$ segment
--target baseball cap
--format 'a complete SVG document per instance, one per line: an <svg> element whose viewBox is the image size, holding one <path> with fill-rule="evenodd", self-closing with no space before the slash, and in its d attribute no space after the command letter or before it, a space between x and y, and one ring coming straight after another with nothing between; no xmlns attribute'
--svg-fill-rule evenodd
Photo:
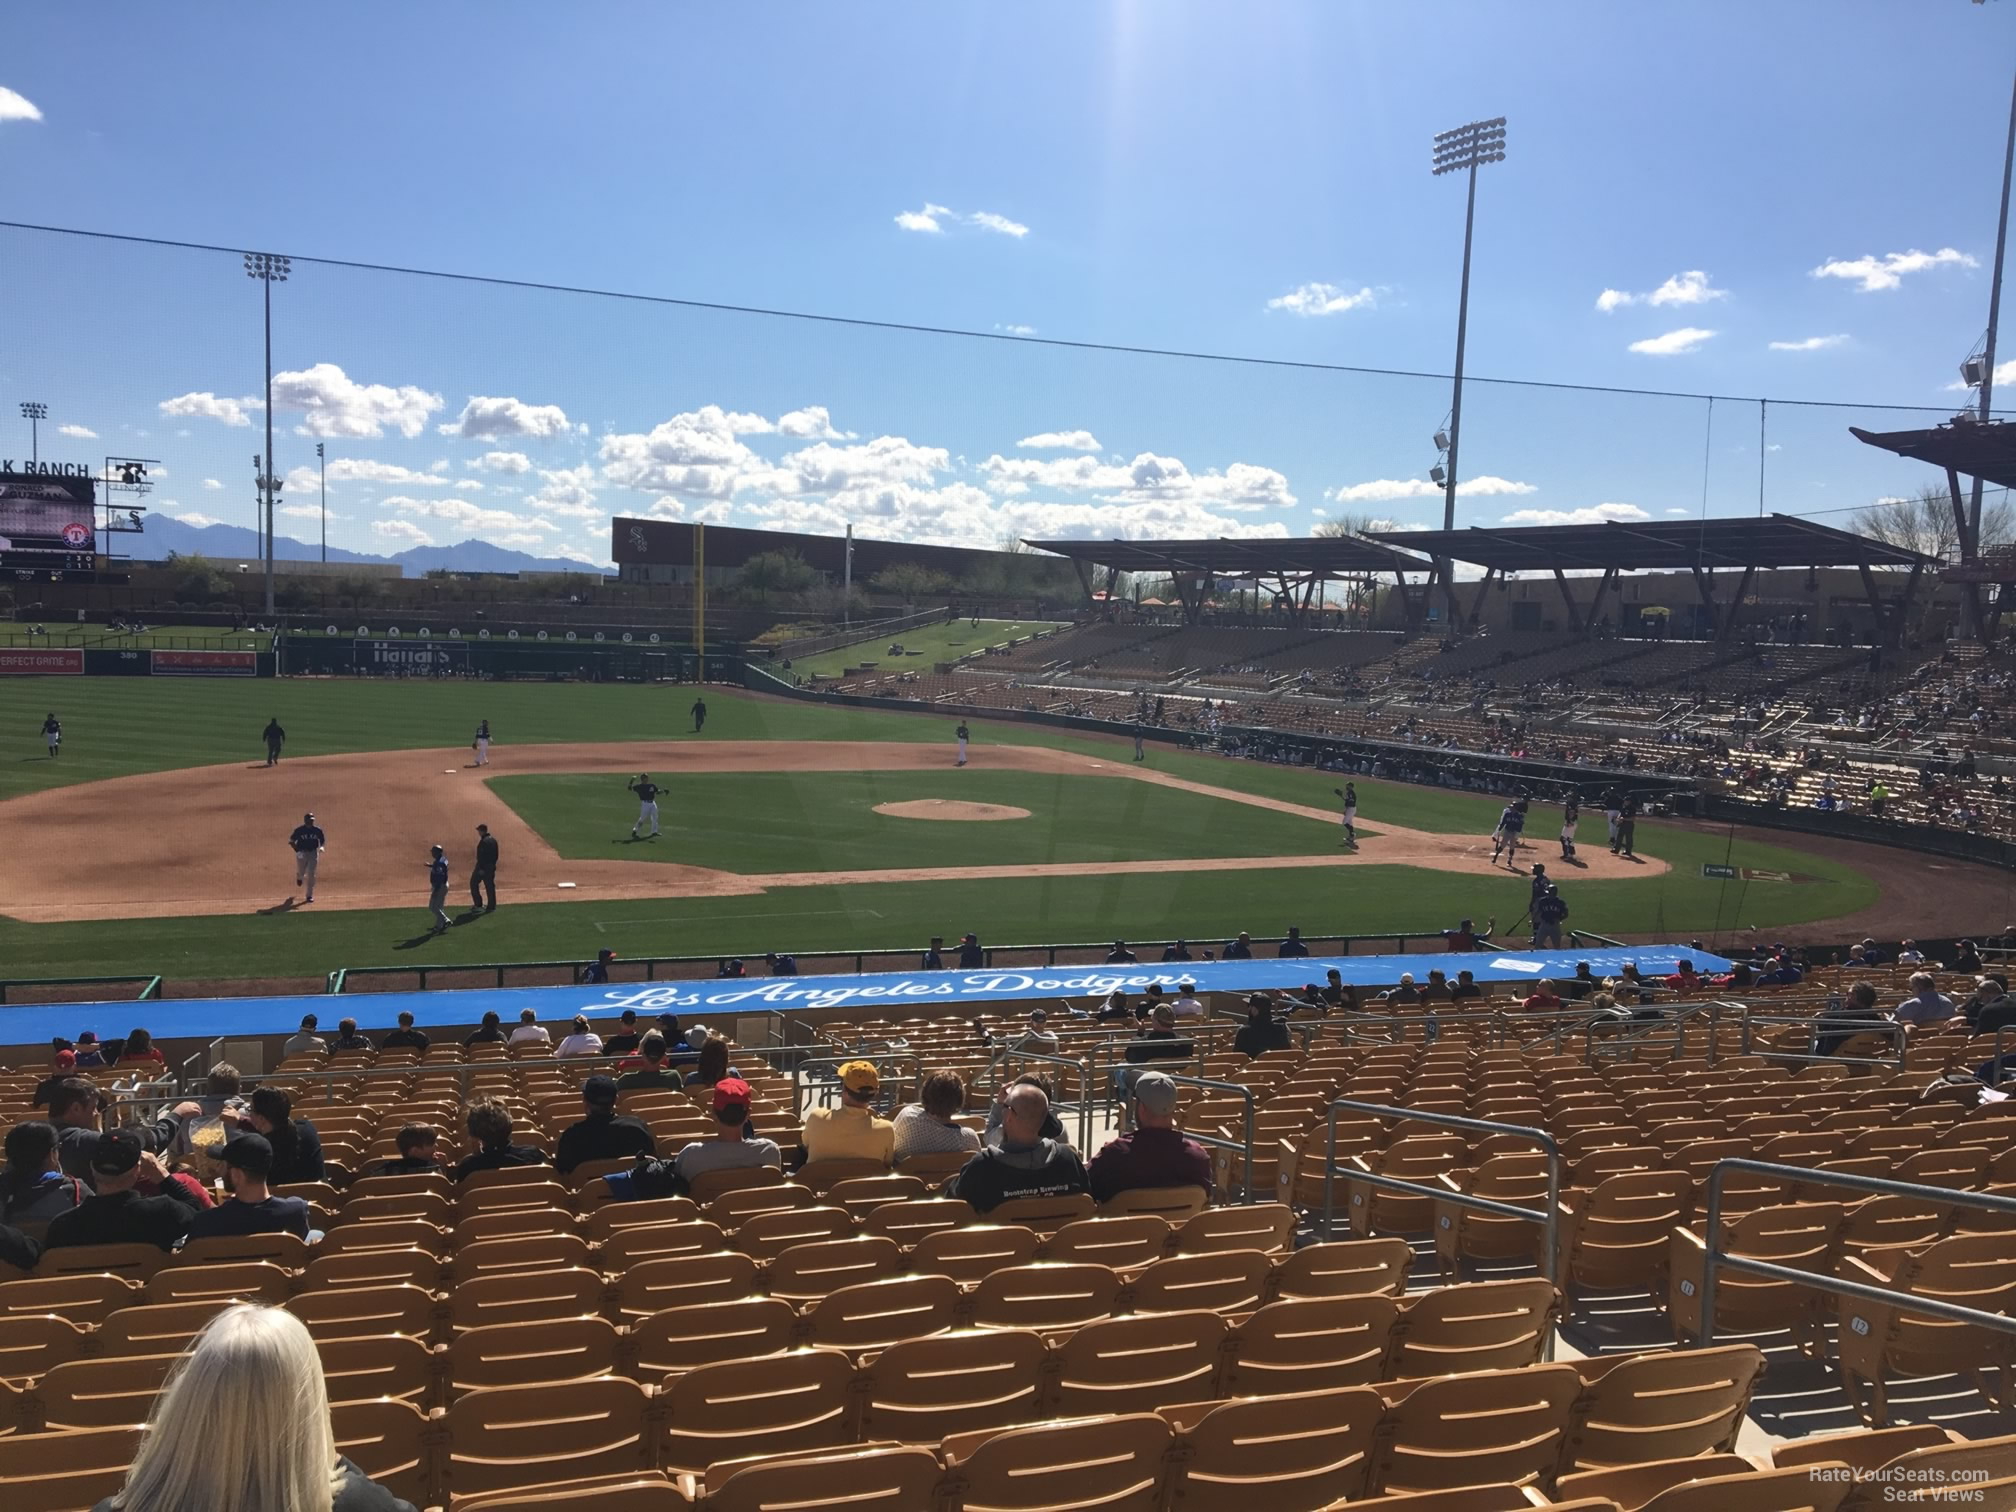
<svg viewBox="0 0 2016 1512"><path fill-rule="evenodd" d="M57 1069L69 1069L75 1066L75 1055L72 1050L66 1049L57 1052L54 1058L54 1064Z"/></svg>
<svg viewBox="0 0 2016 1512"><path fill-rule="evenodd" d="M582 1096L585 1102L600 1105L613 1105L617 1102L618 1090L615 1081L610 1077L601 1075L587 1077L582 1086Z"/></svg>
<svg viewBox="0 0 2016 1512"><path fill-rule="evenodd" d="M1153 1022L1159 1027L1172 1028L1176 1022L1173 1010L1168 1004L1157 1004L1154 1008L1152 1014Z"/></svg>
<svg viewBox="0 0 2016 1512"><path fill-rule="evenodd" d="M877 1092L879 1088L879 1074L874 1064L863 1059L844 1063L839 1069L838 1077L844 1087L850 1092L863 1094Z"/></svg>
<svg viewBox="0 0 2016 1512"><path fill-rule="evenodd" d="M712 1106L718 1112L732 1106L740 1106L746 1109L752 1099L752 1091L748 1083L740 1078L724 1077L714 1084Z"/></svg>
<svg viewBox="0 0 2016 1512"><path fill-rule="evenodd" d="M1133 1081L1131 1095L1139 1107L1145 1111L1158 1114L1172 1114L1177 1106L1178 1094L1176 1085L1166 1074L1151 1071L1141 1074Z"/></svg>
<svg viewBox="0 0 2016 1512"><path fill-rule="evenodd" d="M134 1170L139 1165L143 1147L138 1135L124 1130L115 1130L102 1135L95 1146L89 1160L90 1169L95 1173L107 1175L119 1175Z"/></svg>
<svg viewBox="0 0 2016 1512"><path fill-rule="evenodd" d="M312 812L304 813L304 822L313 823L315 816Z"/></svg>
<svg viewBox="0 0 2016 1512"><path fill-rule="evenodd" d="M273 1162L273 1151L269 1141L254 1132L235 1136L223 1144L216 1153L216 1158L226 1166L242 1170L257 1176L264 1176L270 1173Z"/></svg>
<svg viewBox="0 0 2016 1512"><path fill-rule="evenodd" d="M598 950L598 960L610 960L616 958L616 952L610 948L605 947Z"/></svg>

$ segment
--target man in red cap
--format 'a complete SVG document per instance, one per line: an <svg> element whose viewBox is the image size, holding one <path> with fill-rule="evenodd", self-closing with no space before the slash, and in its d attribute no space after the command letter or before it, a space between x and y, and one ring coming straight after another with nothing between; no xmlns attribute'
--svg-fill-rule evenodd
<svg viewBox="0 0 2016 1512"><path fill-rule="evenodd" d="M711 1106L717 1126L714 1138L687 1144L675 1158L676 1175L689 1184L699 1175L708 1171L766 1166L781 1167L781 1155L778 1145L770 1139L745 1137L752 1093L748 1083L738 1077L723 1077L714 1084Z"/></svg>

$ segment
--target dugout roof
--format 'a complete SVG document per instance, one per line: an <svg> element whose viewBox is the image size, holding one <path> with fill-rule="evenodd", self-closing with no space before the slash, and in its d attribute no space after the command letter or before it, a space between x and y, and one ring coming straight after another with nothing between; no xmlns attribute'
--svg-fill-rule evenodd
<svg viewBox="0 0 2016 1512"><path fill-rule="evenodd" d="M1372 572L1427 571L1430 563L1411 553L1359 536L1290 538L1212 538L1185 540L1025 540L1024 544L1086 565L1122 572L1177 576L1185 573L1232 577L1337 577Z"/></svg>
<svg viewBox="0 0 2016 1512"><path fill-rule="evenodd" d="M1865 536L1792 516L1774 514L1757 518L1722 518L1506 528L1478 527L1448 531L1369 531L1373 539L1506 573L1535 570L1666 570L1843 566L1925 566L1934 559Z"/></svg>
<svg viewBox="0 0 2016 1512"><path fill-rule="evenodd" d="M1877 433L1850 426L1850 434L1864 443L1909 459L1920 461L2004 486L2016 486L2016 425L2001 421L1982 422L1968 419L1921 430Z"/></svg>

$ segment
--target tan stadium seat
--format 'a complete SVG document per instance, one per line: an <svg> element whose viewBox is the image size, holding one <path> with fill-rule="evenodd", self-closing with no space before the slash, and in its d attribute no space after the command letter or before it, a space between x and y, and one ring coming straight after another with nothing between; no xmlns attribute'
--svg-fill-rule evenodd
<svg viewBox="0 0 2016 1512"><path fill-rule="evenodd" d="M1849 1207L1836 1239L1841 1254L1861 1256L1888 1249L1921 1247L1941 1237L1951 1217L1951 1209L1940 1201L1899 1194L1883 1194L1860 1201Z"/></svg>
<svg viewBox="0 0 2016 1512"><path fill-rule="evenodd" d="M941 1473L935 1454L918 1446L887 1446L763 1460L753 1464L717 1466L727 1473L718 1481L710 1469L705 1504L709 1512L796 1512L800 1509L824 1505L847 1508L847 1512L913 1512L934 1506Z"/></svg>
<svg viewBox="0 0 2016 1512"><path fill-rule="evenodd" d="M402 1195L418 1192L435 1192L452 1200L455 1189L452 1177L445 1170L403 1173L388 1173L359 1177L351 1183L345 1194L348 1200L384 1195ZM329 1133L321 1120L317 1120L318 1132Z"/></svg>
<svg viewBox="0 0 2016 1512"><path fill-rule="evenodd" d="M1026 1197L1011 1199L998 1205L983 1216L987 1222L999 1224L1019 1224L1030 1228L1046 1238L1072 1222L1094 1216L1095 1208L1089 1195L1081 1193L1052 1197Z"/></svg>
<svg viewBox="0 0 2016 1512"><path fill-rule="evenodd" d="M495 1187L541 1185L554 1182L556 1172L549 1164L528 1166L506 1166L474 1171L454 1184L458 1197ZM514 1130L513 1138L517 1143L543 1145L546 1141L527 1138L531 1130Z"/></svg>
<svg viewBox="0 0 2016 1512"><path fill-rule="evenodd" d="M1388 1296L1374 1295L1280 1300L1261 1307L1235 1329L1223 1393L1231 1397L1284 1395L1323 1391L1382 1380L1398 1305Z"/></svg>
<svg viewBox="0 0 2016 1512"><path fill-rule="evenodd" d="M317 1263L331 1255L348 1255L363 1251L422 1252L435 1255L446 1255L451 1247L449 1231L441 1226L420 1220L397 1221L338 1226L328 1231L315 1247Z"/></svg>
<svg viewBox="0 0 2016 1512"><path fill-rule="evenodd" d="M1759 1467L1734 1453L1716 1453L1701 1456L1636 1462L1609 1468L1561 1475L1557 1494L1567 1497L1599 1497L1614 1503L1626 1512L1634 1512L1664 1492L1704 1480L1722 1481L1729 1477L1755 1475Z"/></svg>
<svg viewBox="0 0 2016 1512"><path fill-rule="evenodd" d="M96 1352L107 1355L146 1355L180 1353L211 1319L231 1305L230 1298L208 1298L161 1304L146 1304L124 1308L108 1315L98 1326Z"/></svg>
<svg viewBox="0 0 2016 1512"><path fill-rule="evenodd" d="M1541 1277L1469 1283L1438 1288L1403 1299L1396 1322L1390 1368L1395 1377L1406 1378L1458 1372L1511 1369L1538 1363L1559 1312L1559 1299L1552 1283Z"/></svg>
<svg viewBox="0 0 2016 1512"><path fill-rule="evenodd" d="M603 1243L618 1231L629 1228L666 1225L694 1221L701 1217L697 1205L684 1196L607 1203L596 1208L582 1229L583 1236L592 1244Z"/></svg>
<svg viewBox="0 0 2016 1512"><path fill-rule="evenodd" d="M797 1350L765 1358L709 1364L677 1375L665 1382L665 1424L658 1443L661 1464L676 1472L700 1474L713 1462L776 1453L797 1453L843 1445L853 1440L852 1364L843 1353L821 1350Z"/></svg>
<svg viewBox="0 0 2016 1512"><path fill-rule="evenodd" d="M0 1497L13 1512L70 1512L91 1507L120 1491L139 1446L141 1429L137 1425L0 1435Z"/></svg>
<svg viewBox="0 0 2016 1512"><path fill-rule="evenodd" d="M1834 1255L1846 1212L1840 1203L1816 1202L1787 1204L1757 1209L1726 1225L1722 1245L1727 1254L1825 1274ZM1794 1283L1748 1274L1726 1267L1718 1269L1715 1329L1739 1332L1790 1326L1812 1338L1820 1294ZM1676 1336L1684 1343L1702 1336L1701 1288L1706 1262L1705 1234L1689 1228L1676 1228L1671 1235L1669 1264L1670 1314Z"/></svg>
<svg viewBox="0 0 2016 1512"><path fill-rule="evenodd" d="M899 1273L903 1267L903 1254L894 1241L885 1238L857 1236L792 1245L776 1256L764 1270L764 1292L790 1301L803 1302L822 1297L841 1287Z"/></svg>
<svg viewBox="0 0 2016 1512"><path fill-rule="evenodd" d="M421 1250L366 1250L343 1254L319 1255L310 1261L299 1283L302 1292L344 1287L407 1284L435 1290L442 1285L447 1263L437 1256Z"/></svg>
<svg viewBox="0 0 2016 1512"><path fill-rule="evenodd" d="M1552 1475L1582 1383L1571 1365L1546 1366L1441 1377L1418 1384L1402 1383L1378 1388L1390 1403L1382 1434L1382 1449L1371 1489L1388 1493L1443 1489L1508 1481L1518 1484L1536 1483Z"/></svg>
<svg viewBox="0 0 2016 1512"><path fill-rule="evenodd" d="M293 1292L293 1277L280 1266L266 1261L245 1261L184 1266L172 1264L156 1272L148 1281L144 1291L149 1303L197 1302L225 1298L279 1305Z"/></svg>
<svg viewBox="0 0 2016 1512"><path fill-rule="evenodd" d="M113 1274L143 1283L167 1262L167 1255L153 1244L138 1243L72 1246L45 1251L36 1265L34 1276L41 1278L81 1274Z"/></svg>
<svg viewBox="0 0 2016 1512"><path fill-rule="evenodd" d="M1434 1184L1439 1176L1464 1164L1468 1148L1458 1135L1413 1133L1397 1139L1384 1149L1356 1155L1343 1162L1336 1184L1352 1235L1359 1237L1398 1233L1427 1233L1433 1226L1433 1202L1427 1195L1382 1190L1351 1176L1354 1171L1413 1182Z"/></svg>
<svg viewBox="0 0 2016 1512"><path fill-rule="evenodd" d="M693 1202L704 1210L709 1204L726 1192L749 1187L782 1184L785 1179L782 1170L773 1166L759 1166L703 1172L690 1183L689 1194Z"/></svg>
<svg viewBox="0 0 2016 1512"><path fill-rule="evenodd" d="M818 1300L804 1314L810 1343L852 1351L884 1348L899 1341L947 1331L955 1325L960 1289L949 1277L920 1275L865 1282L841 1288Z"/></svg>
<svg viewBox="0 0 2016 1512"><path fill-rule="evenodd" d="M797 1311L781 1299L754 1297L742 1300L675 1307L633 1321L629 1345L635 1357L634 1374L654 1383L667 1375L719 1362L751 1359L781 1352L795 1345L799 1326Z"/></svg>
<svg viewBox="0 0 2016 1512"><path fill-rule="evenodd" d="M455 1216L455 1206L444 1192L437 1190L420 1190L402 1193L353 1197L342 1206L341 1221L343 1226L388 1220L419 1219L445 1227L452 1226Z"/></svg>
<svg viewBox="0 0 2016 1512"><path fill-rule="evenodd" d="M876 1357L861 1373L857 1390L862 1416L859 1434L864 1441L937 1442L955 1434L1037 1421L1042 1418L1047 1352L1041 1338L1031 1331L965 1330L897 1343Z"/></svg>
<svg viewBox="0 0 2016 1512"><path fill-rule="evenodd" d="M577 1234L544 1233L479 1240L457 1246L452 1253L451 1267L457 1286L488 1277L587 1266L593 1263L588 1243Z"/></svg>
<svg viewBox="0 0 2016 1512"><path fill-rule="evenodd" d="M977 1220L968 1203L955 1199L925 1196L877 1206L862 1216L862 1228L865 1233L891 1238L907 1251L928 1234L943 1229L973 1224Z"/></svg>
<svg viewBox="0 0 2016 1512"><path fill-rule="evenodd" d="M983 1278L971 1294L973 1322L983 1328L1064 1331L1112 1316L1121 1293L1121 1279L1106 1265L1042 1262L997 1269Z"/></svg>
<svg viewBox="0 0 2016 1512"><path fill-rule="evenodd" d="M1403 1239L1393 1237L1320 1243L1302 1247L1280 1261L1275 1272L1274 1290L1282 1298L1388 1295L1397 1296L1404 1292L1413 1256L1411 1249Z"/></svg>
<svg viewBox="0 0 2016 1512"><path fill-rule="evenodd" d="M37 1388L44 1425L50 1428L111 1428L145 1423L155 1397L180 1357L179 1351L141 1356L117 1356L79 1359L55 1365L42 1374Z"/></svg>
<svg viewBox="0 0 2016 1512"><path fill-rule="evenodd" d="M1562 1463L1576 1469L1595 1469L1733 1450L1755 1383L1764 1368L1764 1355L1754 1345L1740 1344L1706 1349L1652 1352L1585 1359L1575 1365L1586 1385Z"/></svg>
<svg viewBox="0 0 2016 1512"><path fill-rule="evenodd" d="M822 1205L817 1193L795 1183L785 1183L739 1187L723 1193L710 1201L703 1210L702 1216L732 1232L752 1217L769 1212L805 1209Z"/></svg>
<svg viewBox="0 0 2016 1512"><path fill-rule="evenodd" d="M436 1299L422 1287L404 1284L382 1286L332 1287L298 1294L283 1305L301 1321L317 1341L394 1334L428 1339L435 1331Z"/></svg>
<svg viewBox="0 0 2016 1512"><path fill-rule="evenodd" d="M1284 1203L1258 1202L1249 1204L1211 1208L1197 1214L1178 1225L1169 1242L1171 1253L1178 1255L1212 1253L1230 1250L1257 1250L1270 1255L1282 1255L1291 1248L1295 1229L1295 1212Z"/></svg>
<svg viewBox="0 0 2016 1512"><path fill-rule="evenodd" d="M1685 1481L1661 1492L1642 1504L1642 1512L1835 1512L1854 1488L1845 1474L1830 1478L1814 1474L1814 1467L1794 1470L1756 1471Z"/></svg>
<svg viewBox="0 0 2016 1512"><path fill-rule="evenodd" d="M1361 1498L1374 1459L1377 1434L1385 1406L1375 1391L1357 1387L1233 1401L1207 1407L1195 1421L1185 1424L1185 1447L1173 1504L1190 1512L1254 1512L1258 1509L1314 1508Z"/></svg>
<svg viewBox="0 0 2016 1512"><path fill-rule="evenodd" d="M280 1232L241 1236L223 1236L195 1239L186 1242L171 1259L169 1269L230 1263L268 1262L287 1272L299 1272L307 1265L314 1252L302 1239L291 1233Z"/></svg>
<svg viewBox="0 0 2016 1512"><path fill-rule="evenodd" d="M81 1357L91 1341L90 1330L61 1316L19 1313L0 1315L0 1378L31 1378L56 1365Z"/></svg>
<svg viewBox="0 0 2016 1512"><path fill-rule="evenodd" d="M946 1180L957 1174L972 1157L971 1152L953 1151L916 1154L898 1161L894 1169L897 1174L917 1177L933 1190L941 1188Z"/></svg>
<svg viewBox="0 0 2016 1512"><path fill-rule="evenodd" d="M1056 1411L1066 1415L1094 1413L1119 1404L1151 1408L1213 1398L1220 1352L1229 1333L1226 1321L1214 1313L1195 1312L1123 1317L1085 1325L1057 1348Z"/></svg>
<svg viewBox="0 0 2016 1512"><path fill-rule="evenodd" d="M1951 1431L1932 1423L1879 1429L1863 1429L1784 1442L1774 1445L1771 1456L1773 1468L1788 1468L1830 1463L1844 1463L1863 1477L1916 1449L1943 1447L1963 1440Z"/></svg>
<svg viewBox="0 0 2016 1512"><path fill-rule="evenodd" d="M1847 1512L1878 1512L1904 1499L1916 1504L1943 1504L2003 1512L2016 1504L2016 1435L1912 1449L1883 1466L1883 1478L1855 1486L1844 1506Z"/></svg>
<svg viewBox="0 0 2016 1512"><path fill-rule="evenodd" d="M1046 1260L1102 1264L1122 1274L1135 1274L1166 1255L1171 1232L1168 1220L1155 1214L1098 1216L1066 1223L1042 1243L1041 1256Z"/></svg>
<svg viewBox="0 0 2016 1512"><path fill-rule="evenodd" d="M572 1317L545 1323L498 1323L460 1331L448 1347L443 1365L450 1395L472 1389L580 1379L616 1373L620 1338L615 1327L600 1317Z"/></svg>
<svg viewBox="0 0 2016 1512"><path fill-rule="evenodd" d="M1203 1310L1230 1315L1252 1312L1265 1301L1273 1270L1272 1258L1257 1250L1232 1250L1195 1255L1167 1257L1146 1267L1133 1282L1133 1309L1139 1313L1161 1313Z"/></svg>
<svg viewBox="0 0 2016 1512"><path fill-rule="evenodd" d="M1099 1213L1112 1216L1151 1215L1159 1217L1171 1224L1180 1223L1203 1212L1209 1203L1209 1194L1203 1186L1188 1185L1162 1188L1130 1188L1117 1193L1097 1208ZM1270 1190L1273 1182L1270 1175L1262 1190Z"/></svg>
<svg viewBox="0 0 2016 1512"><path fill-rule="evenodd" d="M363 1473L395 1495L421 1506L428 1500L431 1480L431 1453L425 1439L429 1424L422 1410L408 1401L379 1400L345 1402L331 1406L331 1420L337 1451L355 1463Z"/></svg>
<svg viewBox="0 0 2016 1512"><path fill-rule="evenodd" d="M1538 1255L1542 1245L1539 1222L1504 1217L1438 1198L1433 1204L1433 1235L1439 1270L1444 1277L1458 1277L1464 1260L1522 1258ZM1520 1153L1500 1154L1483 1161L1472 1170L1444 1172L1438 1180L1448 1191L1544 1212L1548 1188L1548 1157L1542 1152L1529 1150Z"/></svg>
<svg viewBox="0 0 2016 1512"><path fill-rule="evenodd" d="M452 1235L452 1243L457 1251L473 1244L496 1239L557 1234L582 1237L582 1225L573 1213L550 1207L524 1207L476 1213L455 1224Z"/></svg>
<svg viewBox="0 0 2016 1512"><path fill-rule="evenodd" d="M1509 1483L1376 1497L1328 1504L1321 1512L1529 1512L1535 1503L1527 1488ZM1622 1512L1613 1502L1593 1498L1547 1503L1547 1512Z"/></svg>
<svg viewBox="0 0 2016 1512"><path fill-rule="evenodd" d="M630 1157L613 1157L604 1159L583 1161L571 1171L564 1174L564 1178L574 1192L578 1193L608 1176L625 1173L635 1168L636 1160Z"/></svg>
<svg viewBox="0 0 2016 1512"><path fill-rule="evenodd" d="M723 1229L713 1221L677 1221L663 1226L629 1227L615 1230L602 1245L601 1263L610 1273L619 1273L631 1266L648 1260L718 1252L725 1248L727 1241Z"/></svg>
<svg viewBox="0 0 2016 1512"><path fill-rule="evenodd" d="M449 1320L454 1331L504 1322L540 1322L600 1313L604 1289L601 1273L582 1267L499 1273L458 1281L449 1292Z"/></svg>
<svg viewBox="0 0 2016 1512"><path fill-rule="evenodd" d="M624 1322L635 1320L672 1307L695 1306L710 1302L740 1300L758 1294L757 1268L753 1260L739 1252L723 1250L715 1253L654 1257L615 1271L618 1314Z"/></svg>
<svg viewBox="0 0 2016 1512"><path fill-rule="evenodd" d="M1843 1296L1839 1301L1839 1369L1864 1421L1879 1428L1888 1422L1886 1380L1893 1375L1915 1376L1961 1374L2003 1411L2011 1410L2011 1353L2009 1339L1970 1325L1910 1312L1903 1302L1875 1304ZM2016 1232L1954 1235L1921 1249L1880 1257L1889 1270L1867 1260L1845 1259L1839 1269L1844 1278L1991 1312L2007 1312L2016 1306Z"/></svg>
<svg viewBox="0 0 2016 1512"><path fill-rule="evenodd" d="M962 1286L973 1287L995 1270L1031 1263L1037 1256L1041 1241L1035 1231L1024 1226L973 1223L963 1227L935 1229L919 1237L909 1255L910 1269L918 1274L946 1275Z"/></svg>
<svg viewBox="0 0 2016 1512"><path fill-rule="evenodd" d="M943 1446L954 1491L949 1504L959 1512L1159 1512L1166 1464L1174 1440L1168 1423L1150 1413L1058 1421L991 1434L962 1435Z"/></svg>
<svg viewBox="0 0 2016 1512"><path fill-rule="evenodd" d="M395 1335L374 1335L316 1341L331 1401L368 1400L383 1397L411 1401L423 1407L434 1406L438 1378L437 1361L424 1339Z"/></svg>
<svg viewBox="0 0 2016 1512"><path fill-rule="evenodd" d="M554 1178L555 1173L546 1169L546 1180L539 1182L518 1182L479 1186L458 1191L455 1206L455 1217L461 1220L483 1213L530 1207L550 1207L568 1210L572 1205L572 1190Z"/></svg>
<svg viewBox="0 0 2016 1512"><path fill-rule="evenodd" d="M742 1222L729 1241L732 1247L749 1255L760 1263L771 1261L786 1250L796 1245L851 1237L855 1231L854 1219L842 1208L826 1206L811 1207L755 1214Z"/></svg>
<svg viewBox="0 0 2016 1512"><path fill-rule="evenodd" d="M834 1158L808 1162L795 1173L794 1180L812 1192L824 1195L837 1183L855 1179L884 1177L890 1175L890 1167L881 1161L864 1158Z"/></svg>
<svg viewBox="0 0 2016 1512"><path fill-rule="evenodd" d="M930 1194L924 1183L913 1176L884 1173L843 1178L822 1189L825 1203L843 1208L861 1222L879 1208L890 1204L927 1200Z"/></svg>
<svg viewBox="0 0 2016 1512"><path fill-rule="evenodd" d="M0 1318L54 1312L81 1326L93 1326L118 1308L143 1304L147 1300L140 1285L129 1278L101 1273L77 1273L47 1277L37 1276L0 1283Z"/></svg>
<svg viewBox="0 0 2016 1512"><path fill-rule="evenodd" d="M443 1425L442 1483L453 1499L588 1476L604 1476L652 1470L655 1449L648 1424L648 1396L638 1383L616 1376L567 1383L493 1388L464 1393L449 1406Z"/></svg>
<svg viewBox="0 0 2016 1512"><path fill-rule="evenodd" d="M687 1512L693 1502L660 1471L646 1471L545 1484L516 1491L454 1499L454 1512L549 1512L556 1508L580 1512Z"/></svg>
<svg viewBox="0 0 2016 1512"><path fill-rule="evenodd" d="M1557 1226L1557 1278L1571 1301L1582 1286L1608 1290L1642 1289L1656 1301L1662 1300L1669 1233L1688 1216L1693 1182L1683 1171L1624 1173L1607 1178L1589 1192L1565 1195Z"/></svg>

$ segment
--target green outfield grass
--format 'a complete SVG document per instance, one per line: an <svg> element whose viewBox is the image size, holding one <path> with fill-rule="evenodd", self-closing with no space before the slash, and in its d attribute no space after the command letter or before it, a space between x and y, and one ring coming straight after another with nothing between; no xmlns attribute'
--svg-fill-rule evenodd
<svg viewBox="0 0 2016 1512"><path fill-rule="evenodd" d="M985 860L1084 861L1082 877L791 888L743 897L558 903L514 894L506 861L501 912L431 941L412 943L425 915L420 892L410 910L25 925L0 920L0 975L29 976L160 970L172 978L301 975L346 965L577 957L606 944L628 954L741 954L901 946L973 929L997 943L1185 936L1208 942L1245 928L1262 938L1295 924L1309 934L1425 930L1495 913L1505 925L1524 910L1526 881L1378 865L1374 838L1362 865L1214 873L1210 856L1329 851L1334 826L1135 783L987 771L990 746L1026 743L1121 757L1124 741L976 720L973 767L950 771L952 718L758 698L710 689L707 739L926 741L945 745L946 771L684 778L665 810L673 826L694 825L665 858L745 871L977 864ZM276 714L289 731L289 755L463 744L482 717L497 731L498 790L567 855L637 858L646 846L617 846L636 810L611 777L510 778L513 743L596 740L690 740L691 688L610 685L105 679L33 679L0 684L0 800L61 783L257 757L263 723ZM1640 848L1672 864L1669 873L1584 887L1556 860L1577 927L1605 934L1676 937L1837 917L1874 903L1876 884L1857 871L1795 849L1640 821ZM1500 804L1486 797L1359 780L1366 833L1386 823L1445 833L1488 833ZM1333 776L1151 746L1153 767L1214 786L1332 809ZM1045 834L1037 820L973 824L886 820L861 811L893 797L973 796L1055 814ZM1123 877L1098 870L1106 855L1199 857L1194 869ZM1704 861L1806 877L1798 883L1725 883L1701 878ZM48 762L34 731L50 707L65 721L64 756ZM1582 826L1584 844L1602 843L1598 815Z"/></svg>
<svg viewBox="0 0 2016 1512"><path fill-rule="evenodd" d="M1151 784L1102 777L972 770L681 774L668 791L659 841L631 842L628 831L637 809L619 776L604 774L491 778L491 788L565 857L639 859L703 864L738 873L826 871L1337 853L1342 844L1338 824ZM877 814L875 806L915 799L951 799L1024 808L1029 818L1004 821L936 821Z"/></svg>
<svg viewBox="0 0 2016 1512"><path fill-rule="evenodd" d="M46 635L30 635L30 622L0 625L0 648L170 649L205 648L271 650L272 634L207 625L151 625L142 634L116 634L104 623L79 624L57 620L41 621Z"/></svg>
<svg viewBox="0 0 2016 1512"><path fill-rule="evenodd" d="M956 660L971 653L1053 628L1057 621L1012 621L983 619L976 625L962 619L885 635L839 649L793 660L791 673L801 681L814 677L838 677L849 667L873 661L881 671L908 668L929 671L936 662ZM900 644L905 650L901 657L891 657L886 654L890 644Z"/></svg>

